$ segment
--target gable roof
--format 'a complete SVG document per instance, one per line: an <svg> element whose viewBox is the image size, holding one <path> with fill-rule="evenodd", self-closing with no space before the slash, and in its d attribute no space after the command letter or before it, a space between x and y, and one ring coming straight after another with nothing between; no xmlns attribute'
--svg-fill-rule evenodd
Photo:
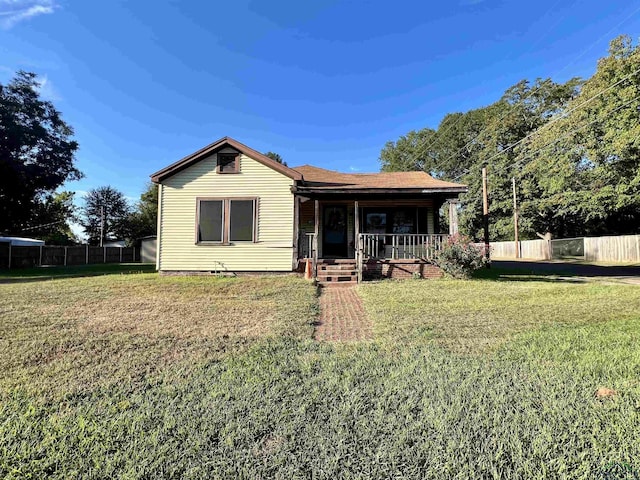
<svg viewBox="0 0 640 480"><path fill-rule="evenodd" d="M316 191L342 190L346 191L365 190L369 191L376 190L426 190L446 192L467 192L467 186L460 184L439 180L422 171L394 172L368 173L364 174L358 173L342 173L307 165L293 168L302 174L305 188Z"/></svg>
<svg viewBox="0 0 640 480"><path fill-rule="evenodd" d="M302 174L280 163L275 161L259 152L229 137L226 136L218 140L189 155L157 172L151 175L151 179L154 183L158 183L167 178L192 165L226 147L231 147L258 162L266 166L295 180L302 180Z"/></svg>
<svg viewBox="0 0 640 480"><path fill-rule="evenodd" d="M438 180L423 171L367 173L343 173L307 165L291 168L273 160L230 137L225 136L195 152L151 175L151 179L154 183L158 183L181 171L226 147L231 147L258 162L300 183L294 190L299 191L325 193L341 191L346 193L386 191L423 193L430 192L462 193L467 191L467 186L460 184Z"/></svg>

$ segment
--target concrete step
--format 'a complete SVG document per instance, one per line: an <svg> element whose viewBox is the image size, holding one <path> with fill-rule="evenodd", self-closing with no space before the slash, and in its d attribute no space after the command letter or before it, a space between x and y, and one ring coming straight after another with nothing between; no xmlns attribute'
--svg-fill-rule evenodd
<svg viewBox="0 0 640 480"><path fill-rule="evenodd" d="M354 263L341 263L339 264L317 264L318 270L349 270L356 269L356 264Z"/></svg>
<svg viewBox="0 0 640 480"><path fill-rule="evenodd" d="M352 281L357 282L357 275L318 275L317 279L319 283L337 283L348 282Z"/></svg>
<svg viewBox="0 0 640 480"><path fill-rule="evenodd" d="M356 275L357 273L357 269L353 268L351 269L334 269L318 270L318 276L322 275L325 276L337 276L352 275Z"/></svg>
<svg viewBox="0 0 640 480"><path fill-rule="evenodd" d="M343 281L339 282L318 282L318 286L322 288L345 288L352 287L357 285L357 281Z"/></svg>
<svg viewBox="0 0 640 480"><path fill-rule="evenodd" d="M322 280L318 279L318 287L352 287L358 284L357 279L353 278L355 279L336 281L330 281Z"/></svg>

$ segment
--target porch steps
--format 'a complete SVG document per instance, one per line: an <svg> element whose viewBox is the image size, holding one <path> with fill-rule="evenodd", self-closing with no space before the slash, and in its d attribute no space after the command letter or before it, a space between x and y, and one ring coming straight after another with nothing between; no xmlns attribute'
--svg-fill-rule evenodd
<svg viewBox="0 0 640 480"><path fill-rule="evenodd" d="M319 285L323 287L332 286L349 286L357 284L357 268L356 263L352 260L347 260L341 259L339 260L319 260L317 267L317 280Z"/></svg>

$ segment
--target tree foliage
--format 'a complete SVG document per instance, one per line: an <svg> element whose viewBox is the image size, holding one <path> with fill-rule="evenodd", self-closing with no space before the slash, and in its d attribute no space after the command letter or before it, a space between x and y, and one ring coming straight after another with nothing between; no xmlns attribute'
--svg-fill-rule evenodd
<svg viewBox="0 0 640 480"><path fill-rule="evenodd" d="M636 233L640 223L640 114L639 110L640 90L640 49L627 37L618 37L611 42L609 56L600 60L595 74L584 83L579 95L567 105L566 113L546 129L537 132L521 151L520 157L526 160L522 175L523 193L527 201L524 212L537 231L549 231L562 236L608 233Z"/></svg>
<svg viewBox="0 0 640 480"><path fill-rule="evenodd" d="M575 78L561 84L550 79L524 80L512 86L493 104L467 112L446 115L436 130L427 128L409 133L394 142L388 142L380 153L382 171L423 170L436 177L468 184L469 192L461 197L461 230L476 238L482 237L481 170L486 165L489 176L490 216L490 235L493 240L513 238L511 178L515 176L519 189L521 238L531 238L548 233L557 236L615 233L624 233L637 230L640 218L640 124L638 104L640 95L640 51L627 36L612 40L609 56L600 60L595 74L585 81Z"/></svg>
<svg viewBox="0 0 640 480"><path fill-rule="evenodd" d="M145 191L141 194L140 199L130 213L127 220L127 233L126 237L129 243L133 244L139 239L146 236L155 235L157 231L158 205L158 185L149 182Z"/></svg>
<svg viewBox="0 0 640 480"><path fill-rule="evenodd" d="M77 242L77 239L71 228L71 222L77 221L77 208L74 204L74 192L63 191L58 193L48 194L39 202L35 205L31 220L34 226L19 233L30 237L34 237L43 240L48 244L53 245L71 245Z"/></svg>
<svg viewBox="0 0 640 480"><path fill-rule="evenodd" d="M267 151L264 155L275 161L284 165L285 166L287 166L287 164L278 153L273 152L269 151L268 153Z"/></svg>
<svg viewBox="0 0 640 480"><path fill-rule="evenodd" d="M79 179L83 175L75 166L75 153L78 147L77 141L72 140L73 132L72 128L62 120L61 116L52 103L41 99L39 93L39 83L35 74L20 71L7 85L0 84L0 230L9 233L22 231L42 221L40 214L46 203L50 202L55 190L66 181Z"/></svg>
<svg viewBox="0 0 640 480"><path fill-rule="evenodd" d="M100 239L103 210L104 208L104 240L115 240L127 238L130 230L129 225L129 217L131 209L123 193L110 186L104 186L90 190L84 197L84 204L80 222L88 239L89 243L95 245L100 243Z"/></svg>

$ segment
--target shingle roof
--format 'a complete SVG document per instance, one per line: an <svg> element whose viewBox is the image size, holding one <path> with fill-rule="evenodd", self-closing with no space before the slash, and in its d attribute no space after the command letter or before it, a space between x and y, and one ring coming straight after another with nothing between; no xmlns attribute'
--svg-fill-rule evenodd
<svg viewBox="0 0 640 480"><path fill-rule="evenodd" d="M468 190L465 185L439 180L424 172L405 172L359 173L342 173L308 165L292 168L286 166L273 160L243 144L229 137L224 137L219 140L193 153L155 173L151 177L153 182L158 183L167 178L216 152L224 147L229 146L241 152L259 162L291 178L297 182L297 189L309 192L314 191L326 193L332 191L340 191L354 193L361 191L392 190L407 193L417 190L431 190L435 192L464 192Z"/></svg>
<svg viewBox="0 0 640 480"><path fill-rule="evenodd" d="M467 189L465 185L439 180L424 172L419 171L401 172L359 173L342 173L308 165L292 168L302 174L304 183L317 189L333 189L337 188L343 189L432 189L436 190L445 189Z"/></svg>

